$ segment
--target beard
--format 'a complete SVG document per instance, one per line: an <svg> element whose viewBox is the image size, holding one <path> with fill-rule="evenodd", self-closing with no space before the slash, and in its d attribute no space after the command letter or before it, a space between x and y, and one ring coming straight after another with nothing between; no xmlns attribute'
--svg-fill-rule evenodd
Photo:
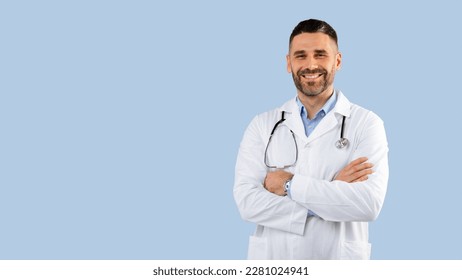
<svg viewBox="0 0 462 280"><path fill-rule="evenodd" d="M314 70L305 69L303 70L299 70L295 75L293 70L292 72L292 76L296 87L300 92L309 97L316 96L324 92L327 88L333 84L335 73L334 65L329 73L325 68L318 68ZM319 74L322 76L313 81L302 82L303 75L312 75L315 74Z"/></svg>

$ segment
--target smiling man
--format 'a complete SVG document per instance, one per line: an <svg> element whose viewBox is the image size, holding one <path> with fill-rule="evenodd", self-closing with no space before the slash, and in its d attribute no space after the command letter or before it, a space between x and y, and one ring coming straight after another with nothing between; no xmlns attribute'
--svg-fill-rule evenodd
<svg viewBox="0 0 462 280"><path fill-rule="evenodd" d="M255 233L250 237L248 259L370 259L371 246L368 239L368 222L376 219L383 205L388 181L388 145L382 120L374 113L348 101L341 91L334 88L334 76L341 66L342 56L338 49L338 41L336 31L324 21L310 19L299 23L294 29L290 37L287 59L287 69L292 75L297 92L296 96L277 109L256 116L246 130L238 154L235 175L234 196L242 218L257 225Z"/></svg>

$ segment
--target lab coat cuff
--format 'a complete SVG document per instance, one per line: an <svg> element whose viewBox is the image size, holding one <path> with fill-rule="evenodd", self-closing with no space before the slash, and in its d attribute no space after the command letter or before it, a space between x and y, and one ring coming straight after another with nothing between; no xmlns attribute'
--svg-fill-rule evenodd
<svg viewBox="0 0 462 280"><path fill-rule="evenodd" d="M308 181L306 177L298 174L296 174L292 179L290 193L291 191L291 199L295 201L302 202L305 200L308 187L307 184Z"/></svg>
<svg viewBox="0 0 462 280"><path fill-rule="evenodd" d="M308 188L307 183L310 179L304 176L299 175L295 176L294 176L291 182L291 188L290 186L291 195L291 199L299 203L304 203L306 199L306 196ZM308 209L308 213L307 216L309 217L313 216L320 217L310 209Z"/></svg>

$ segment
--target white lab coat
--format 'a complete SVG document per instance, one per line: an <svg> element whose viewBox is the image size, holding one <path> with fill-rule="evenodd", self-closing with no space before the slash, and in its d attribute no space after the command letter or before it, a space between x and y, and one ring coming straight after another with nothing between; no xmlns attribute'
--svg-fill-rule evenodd
<svg viewBox="0 0 462 280"><path fill-rule="evenodd" d="M349 102L341 92L336 89L337 101L335 106L322 120L309 137L306 137L298 106L294 98L279 108L256 116L246 130L239 149L235 173L234 197L241 215L243 219L258 224L255 233L250 237L248 253L248 259L370 259L371 246L368 240L368 222L376 219L382 207L386 193L388 178L388 146L382 120L374 113ZM285 169L295 174L291 186L291 198L270 193L263 186L264 178L269 170L264 163L264 152L272 129L281 116L281 111L285 111L286 120L282 123L294 132L298 146L298 160L295 166ZM368 157L370 162L374 164L374 172L365 182L349 183L341 181L333 181L337 173L350 162L359 157ZM340 137L342 116L346 116L344 134L350 142L346 148L342 149L335 148L335 143ZM294 151L285 151L292 144L280 145L277 151L273 149L268 157L278 158ZM293 138L287 136L281 136L281 143ZM308 216L308 209L315 213L320 217Z"/></svg>

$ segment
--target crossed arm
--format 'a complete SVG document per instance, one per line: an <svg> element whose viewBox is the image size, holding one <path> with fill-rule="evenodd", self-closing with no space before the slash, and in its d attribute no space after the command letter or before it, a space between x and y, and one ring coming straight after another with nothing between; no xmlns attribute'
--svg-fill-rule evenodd
<svg viewBox="0 0 462 280"><path fill-rule="evenodd" d="M343 181L348 183L359 182L367 180L369 175L373 173L372 167L374 166L366 161L369 160L365 157L361 157L356 159L351 162L340 171L334 179L335 180ZM287 172L283 170L276 170L278 171L268 172L264 181L264 187L270 192L282 196L286 195L284 185L286 181L292 179L294 174Z"/></svg>

